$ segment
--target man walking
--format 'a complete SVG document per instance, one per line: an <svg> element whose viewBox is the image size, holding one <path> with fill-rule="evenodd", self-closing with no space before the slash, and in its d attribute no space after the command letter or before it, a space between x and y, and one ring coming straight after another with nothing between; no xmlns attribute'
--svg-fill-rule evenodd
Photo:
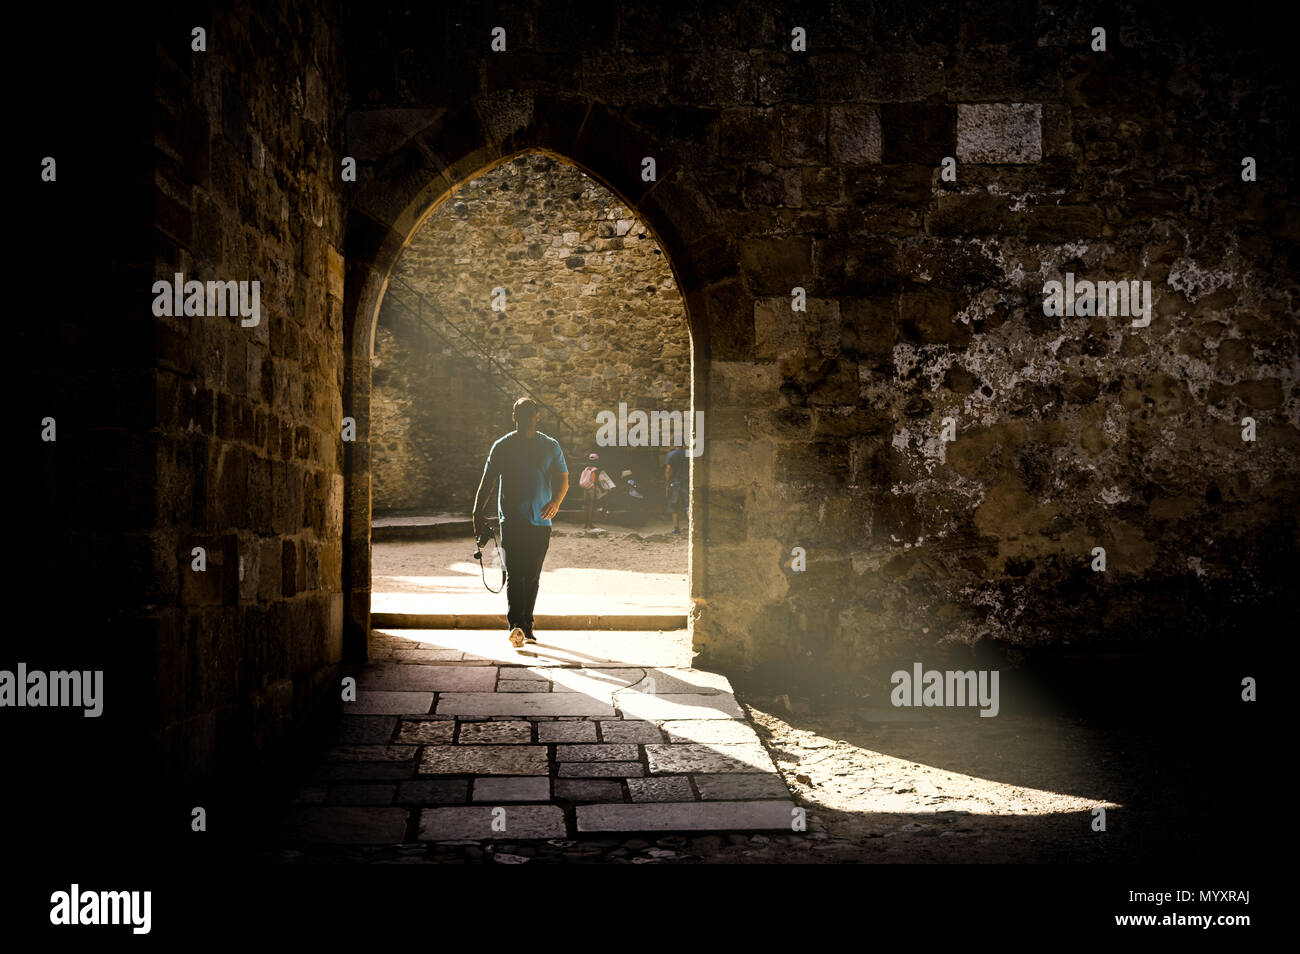
<svg viewBox="0 0 1300 954"><path fill-rule="evenodd" d="M671 533L675 535L681 533L680 522L688 507L688 460L684 451L679 447L668 454L665 469L665 490L668 508L672 514L673 526Z"/></svg>
<svg viewBox="0 0 1300 954"><path fill-rule="evenodd" d="M533 616L542 566L549 545L551 522L568 490L568 469L558 441L536 430L541 408L532 398L524 397L515 402L512 415L517 429L492 444L475 500L473 514L474 533L481 546L488 539L480 518L490 494L500 483L497 498L501 549L506 572L509 638L514 647L536 642L533 633Z"/></svg>

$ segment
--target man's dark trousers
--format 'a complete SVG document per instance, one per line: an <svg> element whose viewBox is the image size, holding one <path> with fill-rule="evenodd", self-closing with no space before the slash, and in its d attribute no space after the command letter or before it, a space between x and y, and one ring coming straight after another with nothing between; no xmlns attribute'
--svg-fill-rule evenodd
<svg viewBox="0 0 1300 954"><path fill-rule="evenodd" d="M530 637L533 633L533 613L538 591L542 567L549 545L551 526L536 526L524 519L506 519L501 522L500 534L507 579L508 621L510 628L519 627Z"/></svg>

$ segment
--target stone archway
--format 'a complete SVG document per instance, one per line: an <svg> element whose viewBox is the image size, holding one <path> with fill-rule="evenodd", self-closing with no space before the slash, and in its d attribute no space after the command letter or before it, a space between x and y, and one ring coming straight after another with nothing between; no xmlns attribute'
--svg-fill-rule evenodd
<svg viewBox="0 0 1300 954"><path fill-rule="evenodd" d="M343 414L356 420L356 440L345 444L343 526L345 611L343 648L349 661L365 660L370 626L371 564L371 465L370 446L371 350L382 300L399 252L424 221L461 184L524 152L542 152L574 165L609 189L637 214L664 251L685 304L691 343L691 407L709 414L710 327L738 319L724 311L740 286L737 257L708 196L669 147L597 102L584 97L515 90L477 98L452 113L409 109L360 112L350 117L348 151L370 161L348 213L345 234L344 373ZM698 606L706 598L702 558L708 527L707 498L709 454L693 461L690 501L689 585L692 608L688 624L694 640ZM642 158L655 157L657 178L649 183L641 180Z"/></svg>

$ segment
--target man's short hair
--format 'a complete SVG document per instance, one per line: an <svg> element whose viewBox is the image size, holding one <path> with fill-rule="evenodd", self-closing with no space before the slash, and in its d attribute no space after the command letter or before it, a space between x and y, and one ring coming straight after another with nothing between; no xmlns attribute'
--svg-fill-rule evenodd
<svg viewBox="0 0 1300 954"><path fill-rule="evenodd" d="M517 418L521 409L540 414L541 410L537 402L532 397L521 397L514 403L512 411L512 416Z"/></svg>

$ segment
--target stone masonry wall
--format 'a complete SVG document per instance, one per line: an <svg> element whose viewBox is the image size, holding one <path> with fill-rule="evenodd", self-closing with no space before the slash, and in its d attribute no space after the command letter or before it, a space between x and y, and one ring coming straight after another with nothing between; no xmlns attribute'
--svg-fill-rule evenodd
<svg viewBox="0 0 1300 954"><path fill-rule="evenodd" d="M339 13L330 5L291 2L270 7L241 3L211 9L205 53L191 50L189 26L159 34L156 91L156 278L260 281L260 323L245 328L238 317L181 316L156 318L158 415L155 423L158 506L153 537L156 736L162 759L199 773L219 772L260 752L266 758L338 695L342 649L342 218L338 177L343 97ZM192 570L194 547L206 549L207 571Z"/></svg>
<svg viewBox="0 0 1300 954"><path fill-rule="evenodd" d="M1288 128L1297 103L1285 60L1266 32L1162 4L1062 5L1013 1L972 6L877 3L812 5L702 4L679 10L648 3L509 5L461 12L353 10L347 33L366 53L351 62L350 147L366 156L362 185L384 190L421 163L457 176L473 155L493 156L543 134L627 189L696 245L665 249L693 266L686 293L706 374L706 448L694 475L701 535L693 536L694 638L703 660L744 667L805 665L854 672L963 645L1182 648L1264 639L1296 573L1300 399L1296 391L1294 156ZM1149 326L1134 328L1126 317L1044 315L1044 284L1071 272L1085 280L1150 281L1155 305ZM652 186L638 179L642 157L657 148L664 161ZM397 223L375 191L367 222ZM793 288L806 289L807 311L791 311ZM1257 160L1258 180L1242 181L1245 156ZM793 28L806 30L807 51L791 50ZM496 26L506 30L506 51L489 49ZM1257 421L1258 439L1243 442L1243 418ZM1106 548L1106 571L1093 570L1094 547ZM793 547L807 549L807 569L793 566ZM1106 50L1093 49L1096 26L1106 29Z"/></svg>
<svg viewBox="0 0 1300 954"><path fill-rule="evenodd" d="M556 414L545 412L539 428L557 438L572 462L595 450L596 414L625 402L632 408L690 410L690 347L684 305L663 252L628 208L603 185L570 164L536 152L499 165L458 188L417 231L399 257L394 274L411 289L392 285L381 310L375 358L372 406L373 505L376 512L469 509L490 443L512 428L510 409L522 390L498 373L483 374L489 363L435 316L447 318L574 429L557 426ZM429 321L446 337L424 338L411 326L416 293L424 297ZM490 295L499 286L506 290L506 311L492 311Z"/></svg>

